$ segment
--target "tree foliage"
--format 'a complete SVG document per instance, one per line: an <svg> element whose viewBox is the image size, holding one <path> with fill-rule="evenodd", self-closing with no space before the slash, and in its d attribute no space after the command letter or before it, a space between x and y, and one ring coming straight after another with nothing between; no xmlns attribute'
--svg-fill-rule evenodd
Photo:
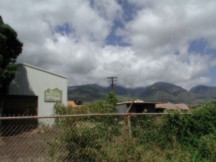
<svg viewBox="0 0 216 162"><path fill-rule="evenodd" d="M0 15L0 100L1 100L3 96L7 93L8 87L15 74L16 70L16 65L15 63L17 58L22 51L22 48L23 44L18 40L16 31L11 27L7 24L5 24Z"/></svg>

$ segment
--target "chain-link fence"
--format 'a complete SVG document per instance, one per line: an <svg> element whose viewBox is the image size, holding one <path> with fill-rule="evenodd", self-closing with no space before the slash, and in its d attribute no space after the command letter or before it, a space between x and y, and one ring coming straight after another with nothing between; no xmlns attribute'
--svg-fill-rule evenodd
<svg viewBox="0 0 216 162"><path fill-rule="evenodd" d="M55 116L51 117L1 117L0 120L1 127L0 146L0 161L3 162L15 161L20 162L48 162L64 161L81 162L109 162L113 161L117 162L158 161L189 161L193 158L200 157L189 150L184 148L192 138L189 138L193 130L187 133L181 130L190 128L184 125L189 115L171 114L172 115L162 114L85 114L83 115ZM214 158L214 152L211 152L213 156L209 159Z"/></svg>

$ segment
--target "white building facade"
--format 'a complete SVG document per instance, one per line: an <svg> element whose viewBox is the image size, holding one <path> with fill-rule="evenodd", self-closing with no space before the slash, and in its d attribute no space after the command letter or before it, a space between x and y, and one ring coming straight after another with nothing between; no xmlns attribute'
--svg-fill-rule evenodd
<svg viewBox="0 0 216 162"><path fill-rule="evenodd" d="M13 113L14 109L16 114L19 112L24 115L25 114L29 115L30 114L41 116L48 116L53 115L53 107L56 102L60 102L66 105L67 103L67 77L46 71L46 70L31 65L25 64L19 64L17 70L15 77L11 83L9 90L9 94L6 108L8 111Z"/></svg>

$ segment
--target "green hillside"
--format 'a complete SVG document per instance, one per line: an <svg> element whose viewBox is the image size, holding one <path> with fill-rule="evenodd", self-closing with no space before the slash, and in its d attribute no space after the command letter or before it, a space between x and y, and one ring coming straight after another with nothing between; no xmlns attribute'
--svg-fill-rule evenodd
<svg viewBox="0 0 216 162"><path fill-rule="evenodd" d="M115 89L116 94L119 101L123 101L133 99L140 99L145 101L160 102L186 103L194 105L194 104L198 104L207 101L216 101L216 87L201 86L197 86L193 88L189 91L179 86L170 83L162 82L158 82L146 87L131 88L127 88L120 86L116 86ZM111 91L111 87L103 87L96 84L88 84L90 85L73 86L69 86L68 89L68 99L71 100L77 100L87 102L104 99L109 92Z"/></svg>

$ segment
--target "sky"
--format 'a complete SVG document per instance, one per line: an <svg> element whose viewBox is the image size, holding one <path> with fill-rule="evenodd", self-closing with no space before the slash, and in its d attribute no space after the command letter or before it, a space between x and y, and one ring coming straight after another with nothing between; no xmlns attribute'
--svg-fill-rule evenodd
<svg viewBox="0 0 216 162"><path fill-rule="evenodd" d="M3 18L4 22L10 25L17 31L20 41L24 43L23 50L17 61L19 63L27 63L68 77L68 85L73 85L92 84L96 83L105 86L109 84L106 77L113 76L118 77L117 84L131 88L136 87L147 86L159 81L172 83L188 89L197 85L203 85L216 86L216 0L210 0L207 1L201 0L123 0L24 0L20 1L16 0L0 0L0 14Z"/></svg>

